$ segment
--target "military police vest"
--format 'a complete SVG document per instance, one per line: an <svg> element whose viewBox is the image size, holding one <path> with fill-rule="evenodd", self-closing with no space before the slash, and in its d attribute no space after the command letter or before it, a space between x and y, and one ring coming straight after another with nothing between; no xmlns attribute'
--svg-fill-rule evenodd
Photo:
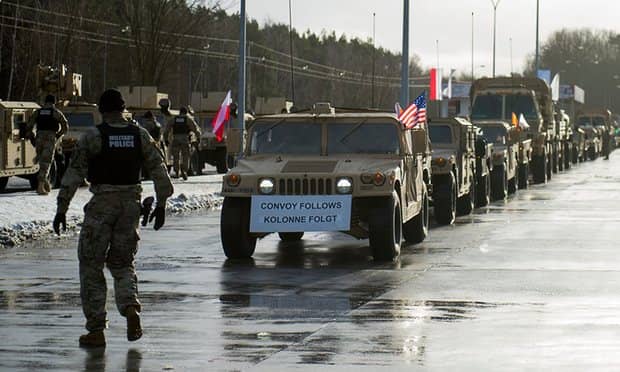
<svg viewBox="0 0 620 372"><path fill-rule="evenodd" d="M97 126L101 136L101 152L90 159L89 159L87 180L92 184L96 185L100 184L117 185L132 185L139 184L141 179L141 171L143 160L140 128L134 125L128 125L124 127L112 127L106 123Z"/></svg>
<svg viewBox="0 0 620 372"><path fill-rule="evenodd" d="M60 124L59 120L54 117L54 109L45 107L40 109L36 120L37 130L40 131L50 131L57 132L60 128Z"/></svg>
<svg viewBox="0 0 620 372"><path fill-rule="evenodd" d="M173 127L173 135L181 135L185 134L185 135L189 133L189 126L187 122L187 117L183 116L176 116L175 119Z"/></svg>

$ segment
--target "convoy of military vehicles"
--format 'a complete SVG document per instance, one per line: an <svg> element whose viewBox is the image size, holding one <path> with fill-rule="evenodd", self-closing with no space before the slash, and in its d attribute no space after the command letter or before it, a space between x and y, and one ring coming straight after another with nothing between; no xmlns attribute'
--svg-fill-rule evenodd
<svg viewBox="0 0 620 372"><path fill-rule="evenodd" d="M486 206L493 200L501 200L532 183L545 183L557 172L569 169L574 164L608 155L620 142L618 123L610 111L600 108L583 108L576 112L574 122L566 111L556 108L549 85L538 78L500 77L475 80L470 91L471 117L434 118L412 129L401 124L396 114L383 112L332 108L329 103L317 103L310 109L290 113L292 103L277 97L256 99L256 112L246 114L244 135L229 126L223 139L217 141L210 124L226 92L193 93L189 110L202 130L201 138L192 138L190 175L201 174L205 164L214 165L218 173L224 173L222 192L221 236L224 252L228 258L248 258L254 254L257 239L276 232L284 242L299 241L307 231L340 231L359 239L368 239L375 260L390 260L398 256L403 242L414 244L422 242L428 234L430 207L437 225L451 225L458 215L469 215L474 208ZM66 69L38 66L36 72L40 98L52 93L58 97L58 107L69 121L69 132L59 140L59 154L50 173L50 182L57 185L80 135L102 121L96 105L81 99L81 76ZM23 136L23 127L39 105L33 102L0 101L0 191L4 190L11 175L26 178L36 189L38 167L34 145ZM158 92L156 87L119 87L126 100L127 114L139 123L147 111L151 111L163 127L178 111L172 109L168 94ZM236 107L232 107L231 120L237 119Z"/></svg>

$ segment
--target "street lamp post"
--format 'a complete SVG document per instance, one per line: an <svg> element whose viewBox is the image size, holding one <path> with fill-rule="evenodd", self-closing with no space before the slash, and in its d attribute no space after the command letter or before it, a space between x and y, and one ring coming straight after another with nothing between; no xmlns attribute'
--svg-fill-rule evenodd
<svg viewBox="0 0 620 372"><path fill-rule="evenodd" d="M403 0L403 26L402 33L403 31L402 48L401 75L401 95L400 99L402 107L407 107L409 104L409 0Z"/></svg>
<svg viewBox="0 0 620 372"><path fill-rule="evenodd" d="M538 74L539 66L539 0L537 0L536 7L536 44L535 49L536 47L535 54L535 72L536 76Z"/></svg>
<svg viewBox="0 0 620 372"><path fill-rule="evenodd" d="M499 4L501 0L491 0L491 2L493 6L494 11L493 20L493 63L492 76L495 77L496 67L496 11Z"/></svg>
<svg viewBox="0 0 620 372"><path fill-rule="evenodd" d="M237 111L238 115L237 128L240 132L240 138L243 139L245 105L246 75L246 0L240 0L240 22L239 55L239 60L238 93Z"/></svg>

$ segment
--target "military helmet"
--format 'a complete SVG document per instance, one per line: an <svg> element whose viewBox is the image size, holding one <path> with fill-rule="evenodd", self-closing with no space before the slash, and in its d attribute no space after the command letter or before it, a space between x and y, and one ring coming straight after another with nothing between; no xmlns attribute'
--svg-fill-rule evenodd
<svg viewBox="0 0 620 372"><path fill-rule="evenodd" d="M44 102L47 103L55 104L56 103L56 99L54 95L47 95L45 98Z"/></svg>
<svg viewBox="0 0 620 372"><path fill-rule="evenodd" d="M181 106L179 110L179 111L181 115L186 115L188 112L187 107L183 106Z"/></svg>
<svg viewBox="0 0 620 372"><path fill-rule="evenodd" d="M122 112L125 108L125 102L119 90L113 89L109 89L104 91L100 98L98 108L101 113L116 112Z"/></svg>

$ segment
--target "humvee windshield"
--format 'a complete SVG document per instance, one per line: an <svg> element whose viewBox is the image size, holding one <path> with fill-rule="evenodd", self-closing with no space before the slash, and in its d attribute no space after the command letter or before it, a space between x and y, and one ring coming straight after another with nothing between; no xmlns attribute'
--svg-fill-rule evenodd
<svg viewBox="0 0 620 372"><path fill-rule="evenodd" d="M25 122L25 114L23 113L15 113L13 116L13 126L12 128L13 130L18 129L20 124Z"/></svg>
<svg viewBox="0 0 620 372"><path fill-rule="evenodd" d="M94 116L92 113L66 113L65 116L68 122L70 130L72 128L95 127Z"/></svg>
<svg viewBox="0 0 620 372"><path fill-rule="evenodd" d="M536 120L537 116L536 106L531 95L521 94L513 94L509 95L484 95L476 96L472 110L472 120L494 119L511 120L513 112L518 116L522 113L526 119Z"/></svg>
<svg viewBox="0 0 620 372"><path fill-rule="evenodd" d="M506 128L499 126L485 126L482 130L483 137L490 143L498 144L502 145L506 143Z"/></svg>
<svg viewBox="0 0 620 372"><path fill-rule="evenodd" d="M400 154L400 139L397 127L390 123L327 123L328 154Z"/></svg>
<svg viewBox="0 0 620 372"><path fill-rule="evenodd" d="M431 143L440 144L448 144L452 143L452 134L451 127L446 125L429 125L429 134Z"/></svg>
<svg viewBox="0 0 620 372"><path fill-rule="evenodd" d="M594 126L604 126L605 124L605 120L603 117L597 116L595 117L593 117L592 120Z"/></svg>
<svg viewBox="0 0 620 372"><path fill-rule="evenodd" d="M281 121L279 122L263 122L255 123L252 128L250 148L251 154L296 154L321 155L321 127L320 123L308 122L297 122L289 123Z"/></svg>

